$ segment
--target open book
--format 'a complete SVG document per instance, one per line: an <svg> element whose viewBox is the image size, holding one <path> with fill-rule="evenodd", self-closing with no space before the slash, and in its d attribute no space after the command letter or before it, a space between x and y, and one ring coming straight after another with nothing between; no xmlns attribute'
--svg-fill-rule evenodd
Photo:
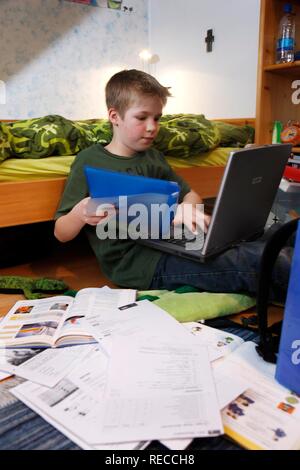
<svg viewBox="0 0 300 470"><path fill-rule="evenodd" d="M248 389L222 410L222 417L225 433L244 447L253 450L293 450L300 449L300 396L281 386L275 379L275 364L266 363L258 354L254 342L245 342L226 358L220 367L222 373L232 377L238 377L248 383Z"/></svg>
<svg viewBox="0 0 300 470"><path fill-rule="evenodd" d="M110 310L133 302L136 297L136 291L129 289L87 288L79 291L75 298L68 296L57 296L43 299L18 301L11 309L0 324L0 347L54 347L92 343L96 341L85 326L85 318L96 313Z"/></svg>

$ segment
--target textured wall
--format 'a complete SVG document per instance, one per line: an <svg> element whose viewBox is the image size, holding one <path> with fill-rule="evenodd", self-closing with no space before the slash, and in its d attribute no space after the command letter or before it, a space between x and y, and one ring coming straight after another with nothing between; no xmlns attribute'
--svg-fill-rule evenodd
<svg viewBox="0 0 300 470"><path fill-rule="evenodd" d="M106 115L103 91L107 79L115 72L123 68L140 67L139 51L148 45L148 33L147 0L128 0L123 3L134 8L133 13L127 13L66 2L62 0L1 0L0 5L0 81L5 83L7 103L3 104L3 83L1 84L0 115L2 119L34 117L50 114L60 114L71 119L88 118Z"/></svg>

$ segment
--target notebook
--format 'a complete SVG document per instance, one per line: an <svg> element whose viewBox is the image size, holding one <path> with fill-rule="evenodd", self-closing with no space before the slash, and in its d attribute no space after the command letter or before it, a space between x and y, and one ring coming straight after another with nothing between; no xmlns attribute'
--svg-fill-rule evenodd
<svg viewBox="0 0 300 470"><path fill-rule="evenodd" d="M140 239L138 242L164 252L204 262L208 258L214 256L227 249L241 242L254 240L263 233L274 200L288 159L291 153L291 144L275 144L238 150L231 152L225 170L212 214L207 234L202 233L195 236L186 231L182 237L173 238L171 233L170 239Z"/></svg>

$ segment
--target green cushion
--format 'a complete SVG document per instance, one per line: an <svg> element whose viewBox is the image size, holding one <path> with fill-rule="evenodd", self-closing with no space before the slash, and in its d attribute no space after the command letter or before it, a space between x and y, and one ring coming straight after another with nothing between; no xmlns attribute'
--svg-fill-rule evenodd
<svg viewBox="0 0 300 470"><path fill-rule="evenodd" d="M204 319L210 319L240 312L252 307L255 305L255 299L249 296L241 294L233 294L198 292L188 292L184 293L161 290L162 291L140 291L138 294L138 300L145 298L151 296L157 299L152 301L160 307L165 310L177 320L180 322L198 321Z"/></svg>
<svg viewBox="0 0 300 470"><path fill-rule="evenodd" d="M163 152L166 156L186 158L199 154L201 152L205 152L217 147L220 141L220 135L218 130L213 121L207 120L204 115L186 114L176 114L172 115L166 115L161 118L159 132L154 142L154 147Z"/></svg>
<svg viewBox="0 0 300 470"><path fill-rule="evenodd" d="M0 162L12 156L11 148L10 143L10 137L9 126L2 122L2 124L0 121Z"/></svg>
<svg viewBox="0 0 300 470"><path fill-rule="evenodd" d="M254 127L248 125L242 126L234 125L227 123L219 121L215 121L215 124L219 131L220 135L220 141L219 145L223 147L243 147L247 144L254 142L254 131L255 133Z"/></svg>
<svg viewBox="0 0 300 470"><path fill-rule="evenodd" d="M51 115L40 118L37 118L14 122L10 124L11 142L11 149L14 156L21 158L41 158L53 155L72 155L92 144L95 140L93 134L75 123L58 115Z"/></svg>

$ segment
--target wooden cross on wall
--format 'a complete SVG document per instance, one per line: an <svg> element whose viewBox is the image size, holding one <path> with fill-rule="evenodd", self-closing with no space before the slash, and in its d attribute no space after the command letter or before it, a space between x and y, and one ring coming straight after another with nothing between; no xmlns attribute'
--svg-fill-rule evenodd
<svg viewBox="0 0 300 470"><path fill-rule="evenodd" d="M208 52L212 52L212 47L214 40L213 29L209 29L208 31L207 29L207 37L205 38L206 46L206 51Z"/></svg>

